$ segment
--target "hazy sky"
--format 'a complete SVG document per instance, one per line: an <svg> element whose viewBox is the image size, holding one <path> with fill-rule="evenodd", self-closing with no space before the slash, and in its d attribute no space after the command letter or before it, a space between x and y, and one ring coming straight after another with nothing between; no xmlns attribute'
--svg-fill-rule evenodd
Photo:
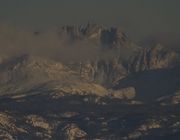
<svg viewBox="0 0 180 140"><path fill-rule="evenodd" d="M56 25L71 24L77 24L90 22L97 23L101 23L107 25L121 25L128 33L133 38L139 38L143 37L152 33L161 32L171 32L176 34L180 34L180 0L0 0L0 22L9 22L13 24L20 25L35 27L35 28L52 26Z"/></svg>

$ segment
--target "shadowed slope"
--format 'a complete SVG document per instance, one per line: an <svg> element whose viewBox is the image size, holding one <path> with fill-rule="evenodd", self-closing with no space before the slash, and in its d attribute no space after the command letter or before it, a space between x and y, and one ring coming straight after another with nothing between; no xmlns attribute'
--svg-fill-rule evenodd
<svg viewBox="0 0 180 140"><path fill-rule="evenodd" d="M122 80L119 81L114 87L114 89L120 89L120 88L132 86L135 87L137 94L137 98L142 100L149 101L153 100L159 97L164 96L175 93L176 91L180 89L180 66L177 66L177 67L170 69L162 69L146 71L130 75Z"/></svg>

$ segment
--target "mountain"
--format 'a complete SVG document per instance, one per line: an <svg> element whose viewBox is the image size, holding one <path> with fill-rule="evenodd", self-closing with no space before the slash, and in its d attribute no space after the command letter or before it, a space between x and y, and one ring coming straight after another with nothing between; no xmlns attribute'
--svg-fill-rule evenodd
<svg viewBox="0 0 180 140"><path fill-rule="evenodd" d="M118 80L123 78L123 77L127 76L127 71L123 65L122 64L121 60L118 58L114 58L112 59L102 59L92 60L80 62L73 62L69 64L69 67L74 70L78 72L81 77L89 81L94 82L98 84L100 84L106 87L111 87L115 81L119 81Z"/></svg>
<svg viewBox="0 0 180 140"><path fill-rule="evenodd" d="M74 26L64 26L60 29L59 34L60 37L65 37L69 40L67 41L73 42L81 40L88 40L93 42L101 46L101 47L108 48L116 48L121 46L125 46L127 44L128 40L126 35L120 28L116 27L107 28L102 25L94 24L86 24L88 25Z"/></svg>
<svg viewBox="0 0 180 140"><path fill-rule="evenodd" d="M129 74L125 78L121 79L115 84L113 88L116 89L132 86L136 89L137 97L138 99L148 101L156 100L156 99L162 97L160 96L165 96L170 95L179 90L180 80L179 81L180 73L179 74L180 68L179 69L180 64L179 53L175 51L174 50L163 46L159 44L156 45L152 47L144 48L143 48L138 52L140 53L135 54L132 58L128 63L128 70Z"/></svg>
<svg viewBox="0 0 180 140"><path fill-rule="evenodd" d="M121 93L115 96L113 90L110 91L101 85L88 80L84 77L81 77L77 71L75 71L59 62L54 61L49 59L37 57L25 54L8 58L6 58L0 65L0 75L1 81L0 85L1 89L1 96L13 96L13 98L23 97L30 96L36 94L42 94L42 92L49 94L58 98L58 97L70 95L94 96L96 98L104 98L109 97L122 99L131 96L125 93ZM134 94L136 93L133 91L131 92Z"/></svg>
<svg viewBox="0 0 180 140"><path fill-rule="evenodd" d="M108 28L102 25L94 24L86 24L88 25L74 26L64 26L58 30L58 34L60 38L64 38L68 42L70 46L77 43L87 41L85 42L87 43L82 45L86 45L90 48L95 45L97 49L91 54L92 56L87 59L82 59L77 61L73 60L68 63L66 63L72 70L77 71L80 75L82 77L91 82L96 82L94 83L100 84L107 87L112 87L113 83L126 76L127 76L127 70L124 65L128 62L123 62L125 61L129 61L130 57L140 50L139 46L134 43L129 39L128 38L126 34L118 27L112 27ZM76 48L76 46L72 47ZM79 49L78 46L77 49ZM81 49L84 47L80 48Z"/></svg>
<svg viewBox="0 0 180 140"><path fill-rule="evenodd" d="M78 59L72 59L65 61L58 59L54 60L49 58L30 54L19 54L12 56L4 55L0 56L0 139L13 140L77 140L140 140L179 139L180 133L180 115L179 111L180 101L179 97L180 83L180 56L179 52L172 48L167 47L160 43L156 43L148 46L142 46L133 42L119 27L112 27L108 28L102 25L94 24L88 24L77 26L64 26L56 30L56 34L59 40L63 40L62 45L70 51L72 48L72 53L79 52L83 53L81 49L86 48L95 47L94 51L83 54L89 57ZM56 54L63 55L63 49L57 48ZM34 32L34 37L40 38L42 32ZM65 54L71 55L69 52Z"/></svg>
<svg viewBox="0 0 180 140"><path fill-rule="evenodd" d="M32 86L52 80L58 79L62 79L63 80L67 79L69 74L72 74L73 76L73 72L69 71L69 73L67 72L68 68L59 63L60 64L53 63L53 61L50 61L39 58L32 57L28 55L21 55L19 56L11 57L5 60L1 64L0 70L1 82L1 86L7 87L7 85L14 86L12 87L18 88L16 87L26 88L26 86Z"/></svg>
<svg viewBox="0 0 180 140"><path fill-rule="evenodd" d="M180 54L171 49L169 49L165 47L160 44L157 44L152 47L144 48L131 60L133 61L129 63L129 70L132 72L138 72L147 70L160 69L167 68L171 68L179 64L179 59L180 61L179 55Z"/></svg>

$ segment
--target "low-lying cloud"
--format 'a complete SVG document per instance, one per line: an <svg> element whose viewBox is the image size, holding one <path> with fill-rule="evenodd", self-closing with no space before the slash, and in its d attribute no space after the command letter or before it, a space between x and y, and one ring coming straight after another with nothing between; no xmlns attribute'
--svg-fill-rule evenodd
<svg viewBox="0 0 180 140"><path fill-rule="evenodd" d="M108 51L108 53L101 50L101 47L89 41L78 41L75 43L69 43L65 37L60 37L58 34L58 29L52 29L39 33L35 33L33 30L24 28L7 25L0 25L0 54L3 55L10 55L27 54L45 57L53 59L60 61L75 61L91 59L104 58L114 57L117 55L119 56L121 52L122 55L126 55L126 52L122 50L120 52L116 50L114 51L115 50Z"/></svg>

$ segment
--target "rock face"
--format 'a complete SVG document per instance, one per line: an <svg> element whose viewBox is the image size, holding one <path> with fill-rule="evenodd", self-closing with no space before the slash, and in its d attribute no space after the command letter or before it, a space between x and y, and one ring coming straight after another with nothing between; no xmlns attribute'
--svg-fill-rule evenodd
<svg viewBox="0 0 180 140"><path fill-rule="evenodd" d="M119 90L116 90L111 93L112 98L123 99L131 99L135 98L136 94L135 88L133 87L129 87L127 88L123 88Z"/></svg>
<svg viewBox="0 0 180 140"><path fill-rule="evenodd" d="M87 61L80 63L74 63L73 65L77 66L71 69L73 69L79 73L81 77L87 80L87 81L94 82L98 84L100 84L104 86L109 87L113 85L113 83L123 78L127 75L127 71L122 64L120 60L121 59L115 58L114 59L104 60L103 59L99 60L91 61ZM70 68L72 66L71 64Z"/></svg>
<svg viewBox="0 0 180 140"><path fill-rule="evenodd" d="M6 60L1 64L0 69L0 77L1 79L0 84L2 92L3 94L3 90L9 89L9 92L13 92L20 91L23 89L30 88L37 85L48 82L48 81L61 79L63 81L70 81L74 78L78 80L78 78L74 72L69 70L68 68L60 63L56 63L53 61L41 58L31 56L27 55L21 55L19 56L10 58Z"/></svg>
<svg viewBox="0 0 180 140"><path fill-rule="evenodd" d="M121 29L116 27L112 27L109 29L101 25L95 24L86 24L88 25L74 26L65 26L60 29L59 34L62 38L62 36L65 37L71 42L82 40L88 40L93 42L105 48L116 48L119 46L124 46L128 41L126 36L125 33L123 33Z"/></svg>
<svg viewBox="0 0 180 140"><path fill-rule="evenodd" d="M178 63L179 59L178 57L179 57L177 53L171 50L169 50L159 44L153 47L149 48L145 48L140 51L133 59L131 63L129 65L129 71L132 72L139 72L147 70L161 69L166 68L170 68L174 66Z"/></svg>
<svg viewBox="0 0 180 140"><path fill-rule="evenodd" d="M136 49L133 51L130 49L128 49L123 53L127 55L126 56L122 56L122 52L108 59L99 59L80 62L75 62L69 65L73 70L77 71L80 75L80 76L89 81L97 83L102 85L106 87L111 87L118 81L132 74L137 73L144 71L156 70L161 69L167 69L172 68L178 65L179 65L180 59L179 54L175 52L160 45L156 45L156 46L150 48L146 48ZM108 49L106 53L110 53L108 51ZM121 49L118 51L121 52Z"/></svg>
<svg viewBox="0 0 180 140"><path fill-rule="evenodd" d="M138 128L133 132L131 133L126 137L123 139L137 139L143 136L143 135L147 135L144 133L148 133L147 132L152 130L155 129L159 129L163 126L161 126L161 122L156 120L145 120L147 121L143 123L145 124L140 125L139 128Z"/></svg>
<svg viewBox="0 0 180 140"><path fill-rule="evenodd" d="M91 39L95 41L99 41L101 37L101 31L105 28L101 25L93 24L94 25L90 24L86 24L88 25L74 26L64 26L60 29L59 33L60 37L67 37L67 40L68 38L70 42L72 42L85 39L86 38L87 38Z"/></svg>
<svg viewBox="0 0 180 140"><path fill-rule="evenodd" d="M56 63L53 61L46 59L36 57L28 55L21 55L19 56L10 58L6 60L2 63L1 64L0 70L1 84L16 83L24 81L31 81L36 83L38 82L57 79L61 79L63 80L68 79L68 78L70 74L70 77L76 76L77 80L78 79L74 72L67 68L67 67L60 63Z"/></svg>
<svg viewBox="0 0 180 140"><path fill-rule="evenodd" d="M62 129L60 133L62 133L62 135L63 139L68 140L79 140L85 138L87 135L87 133L79 128L76 124L69 124L67 125Z"/></svg>
<svg viewBox="0 0 180 140"><path fill-rule="evenodd" d="M2 139L11 140L15 140L18 133L26 133L26 130L22 129L23 128L18 128L15 124L15 118L12 117L5 113L2 113L1 111L0 116L0 126L1 124L0 131L0 138Z"/></svg>

